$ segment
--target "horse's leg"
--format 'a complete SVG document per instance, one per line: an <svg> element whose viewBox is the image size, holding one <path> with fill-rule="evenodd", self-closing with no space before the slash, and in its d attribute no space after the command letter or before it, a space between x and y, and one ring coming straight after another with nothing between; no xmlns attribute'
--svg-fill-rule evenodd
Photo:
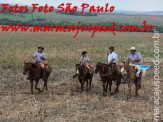
<svg viewBox="0 0 163 122"><path fill-rule="evenodd" d="M81 85L81 91L85 91L83 89L83 83L81 79L79 79L79 81Z"/></svg>
<svg viewBox="0 0 163 122"><path fill-rule="evenodd" d="M112 81L109 81L109 87L110 95L112 95L111 89L112 85Z"/></svg>
<svg viewBox="0 0 163 122"><path fill-rule="evenodd" d="M46 91L48 91L47 80L46 78Z"/></svg>
<svg viewBox="0 0 163 122"><path fill-rule="evenodd" d="M31 94L33 94L33 80L30 80L31 86Z"/></svg>
<svg viewBox="0 0 163 122"><path fill-rule="evenodd" d="M87 83L87 92L88 90L89 85L88 87L89 84L88 83L88 78L86 81Z"/></svg>
<svg viewBox="0 0 163 122"><path fill-rule="evenodd" d="M117 79L116 86L117 86L114 92L114 93L118 93L119 91L119 86L121 83L121 77L117 77Z"/></svg>
<svg viewBox="0 0 163 122"><path fill-rule="evenodd" d="M108 88L109 82L107 80L106 87L105 91L106 89L106 93Z"/></svg>
<svg viewBox="0 0 163 122"><path fill-rule="evenodd" d="M43 92L43 91L45 87L47 92L48 91L47 84L47 79L44 79L44 85L41 91Z"/></svg>
<svg viewBox="0 0 163 122"><path fill-rule="evenodd" d="M84 91L84 88L85 80L82 80L82 91Z"/></svg>
<svg viewBox="0 0 163 122"><path fill-rule="evenodd" d="M36 80L35 89L36 89L40 92L41 91L39 87L38 89L37 87L39 80Z"/></svg>
<svg viewBox="0 0 163 122"><path fill-rule="evenodd" d="M101 81L103 82L103 96L106 96L106 82L105 81Z"/></svg>
<svg viewBox="0 0 163 122"><path fill-rule="evenodd" d="M43 91L46 86L46 80L42 80L44 81L44 83L43 87L41 91L42 93Z"/></svg>
<svg viewBox="0 0 163 122"><path fill-rule="evenodd" d="M91 76L89 84L89 90L91 90L92 78Z"/></svg>
<svg viewBox="0 0 163 122"><path fill-rule="evenodd" d="M50 73L46 75L46 78L44 82L46 83L46 91L48 91L48 86L47 85L48 79L50 75Z"/></svg>
<svg viewBox="0 0 163 122"><path fill-rule="evenodd" d="M138 93L139 85L136 81L135 84L135 92L136 98L138 95Z"/></svg>
<svg viewBox="0 0 163 122"><path fill-rule="evenodd" d="M133 84L133 82L130 82L129 85L129 98L131 98L131 88Z"/></svg>

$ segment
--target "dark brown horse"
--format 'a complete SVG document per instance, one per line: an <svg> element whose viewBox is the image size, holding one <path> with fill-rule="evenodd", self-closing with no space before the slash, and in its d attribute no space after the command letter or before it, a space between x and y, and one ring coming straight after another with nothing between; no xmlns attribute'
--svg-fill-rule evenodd
<svg viewBox="0 0 163 122"><path fill-rule="evenodd" d="M24 75L28 73L26 72L29 72L29 76L28 77L30 81L31 85L31 94L33 94L33 81L36 81L35 88L36 89L40 92L44 92L43 91L45 87L47 91L48 90L47 86L48 76L49 78L51 71L52 73L52 70L50 66L50 65L47 64L45 67L44 72L44 76L43 81L44 79L44 85L42 89L41 91L41 89L37 87L39 81L41 77L41 71L39 67L37 66L40 64L30 63L24 63L24 68L23 73Z"/></svg>
<svg viewBox="0 0 163 122"><path fill-rule="evenodd" d="M74 79L77 75L79 80L79 81L81 85L81 90L84 91L83 86L84 88L85 80L87 83L87 91L90 90L91 90L91 85L94 73L94 71L92 67L91 72L86 68L86 66L80 64L76 64L76 76L75 74Z"/></svg>
<svg viewBox="0 0 163 122"><path fill-rule="evenodd" d="M129 98L131 98L131 88L134 83L135 85L135 92L137 98L138 95L138 90L140 87L140 83L139 85L137 73L139 72L139 68L135 65L130 64L130 62L128 61L124 62L126 61L121 61L124 63L124 67L121 72L122 72L123 76L124 76L126 81L128 85L129 91Z"/></svg>
<svg viewBox="0 0 163 122"><path fill-rule="evenodd" d="M116 77L116 84L117 86L114 92L114 93L118 93L119 91L119 86L121 83L121 76L122 76L120 72L119 73L116 67L118 66L114 65L113 67L115 72L116 72L116 76L115 76L112 74L110 69L108 65L103 63L98 62L96 65L95 73L98 73L99 72L101 80L103 84L102 87L103 85L103 96L106 96L106 94L108 86L109 84L109 88L110 94L111 95L113 94L111 90L112 84L113 79L114 81L114 77Z"/></svg>

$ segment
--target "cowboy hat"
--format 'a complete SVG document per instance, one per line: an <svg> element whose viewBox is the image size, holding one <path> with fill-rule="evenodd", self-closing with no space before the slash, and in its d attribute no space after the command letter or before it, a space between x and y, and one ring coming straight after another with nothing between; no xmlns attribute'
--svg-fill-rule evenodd
<svg viewBox="0 0 163 122"><path fill-rule="evenodd" d="M111 46L108 48L114 51L114 46Z"/></svg>
<svg viewBox="0 0 163 122"><path fill-rule="evenodd" d="M89 52L83 51L81 55L87 54Z"/></svg>
<svg viewBox="0 0 163 122"><path fill-rule="evenodd" d="M45 49L41 46L39 46L38 49L42 48L40 49L44 50Z"/></svg>
<svg viewBox="0 0 163 122"><path fill-rule="evenodd" d="M129 50L131 51L132 50L136 51L136 48L135 47L131 47Z"/></svg>

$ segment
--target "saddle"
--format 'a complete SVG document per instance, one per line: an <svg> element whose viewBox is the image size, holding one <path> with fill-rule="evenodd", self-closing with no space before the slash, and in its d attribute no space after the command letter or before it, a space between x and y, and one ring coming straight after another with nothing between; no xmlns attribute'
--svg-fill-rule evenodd
<svg viewBox="0 0 163 122"><path fill-rule="evenodd" d="M89 64L88 65L92 70L93 66L94 65Z"/></svg>
<svg viewBox="0 0 163 122"><path fill-rule="evenodd" d="M84 67L89 73L92 74L92 71L93 71L93 66L91 64L88 64L88 67L84 66ZM89 67L89 68L88 68Z"/></svg>
<svg viewBox="0 0 163 122"><path fill-rule="evenodd" d="M45 69L45 65L46 67L48 65L48 61L42 61L44 62L40 62L40 64L39 64L41 68Z"/></svg>

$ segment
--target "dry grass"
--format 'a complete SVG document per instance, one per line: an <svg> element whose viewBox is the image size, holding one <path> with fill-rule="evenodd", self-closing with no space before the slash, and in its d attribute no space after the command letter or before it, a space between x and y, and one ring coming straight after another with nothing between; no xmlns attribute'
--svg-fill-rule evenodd
<svg viewBox="0 0 163 122"><path fill-rule="evenodd" d="M91 92L80 92L80 86L77 79L71 79L74 72L74 63L78 62L80 54L83 50L87 50L91 59L91 62L94 66L97 61L106 61L106 55L108 52L108 46L115 45L117 51L119 55L120 59L124 59L128 54L128 49L131 46L136 46L143 56L145 60L150 62L153 57L153 50L152 33L120 33L116 36L114 36L110 33L97 33L93 39L90 38L91 33L82 33L76 38L72 38L73 33L28 33L30 32L24 33L20 32L14 33L8 32L6 33L0 33L0 40L1 44L0 49L1 54L0 57L0 121L28 121L32 122L39 121L51 121L62 122L66 121L79 122L87 122L91 121L100 122L106 121L111 122L142 121L149 122L153 122L153 83L152 79L153 77L152 73L153 69L147 71L146 80L143 81L143 86L139 93L140 97L136 98L134 96L134 86L132 93L133 97L129 100L126 99L127 93L127 85L121 85L119 93L110 97L109 92L106 98L102 96L102 85L97 74L95 76L93 82L93 87ZM36 90L34 95L30 95L30 84L22 74L23 59L32 55L38 45L43 45L49 61L52 66L53 71L48 83L49 91L39 94L38 95ZM163 43L161 41L160 46L160 51L162 55L162 47ZM42 88L43 81L41 81L38 86ZM163 112L161 108L161 118L163 121ZM163 88L162 80L159 87ZM163 104L162 97L160 103ZM115 87L114 83L113 90Z"/></svg>
<svg viewBox="0 0 163 122"><path fill-rule="evenodd" d="M25 81L25 76L22 75L20 71L16 71L8 69L2 71L0 95L0 101L1 99L0 106L1 106L0 115L1 121L57 121L61 122L66 121L95 121L99 122L104 121L115 121L119 122L130 121L143 121L152 122L153 116L153 92L151 88L153 86L152 81L148 79L143 82L143 86L139 93L140 94L138 98L134 98L134 86L132 93L133 97L129 100L126 98L127 94L127 85L120 85L120 91L117 95L110 96L108 92L107 98L102 96L102 85L97 76L94 78L92 91L86 92L87 91L81 92L79 83L76 79L71 81L66 78L59 82L55 82L50 81L48 85L49 91L38 95L36 90L34 95L30 95L30 83ZM43 83L41 80L39 85L41 88ZM56 77L53 73L51 77ZM112 88L115 89L115 83ZM163 102L161 98L161 105ZM9 74L12 74L9 78ZM163 86L161 83L161 87Z"/></svg>
<svg viewBox="0 0 163 122"><path fill-rule="evenodd" d="M133 97L129 100L126 99L127 93L127 85L120 85L120 91L117 95L109 96L109 92L107 97L102 96L102 85L97 75L94 79L92 91L88 92L85 91L83 92L80 91L80 86L77 79L71 81L66 78L59 82L54 82L50 80L48 85L49 87L49 91L38 95L36 90L34 95L30 95L30 83L25 81L25 78L20 71L16 71L8 69L3 70L1 73L1 79L0 100L1 100L0 104L1 108L0 113L0 117L2 121L95 121L99 122L104 121L147 121L152 122L153 114L153 92L151 88L153 86L152 81L148 79L143 82L143 86L139 93L140 94L138 98L134 98L134 88L132 92ZM53 73L51 77L56 77ZM39 85L41 88L42 80ZM115 85L114 83L113 88L114 90ZM163 102L161 99L161 105Z"/></svg>

